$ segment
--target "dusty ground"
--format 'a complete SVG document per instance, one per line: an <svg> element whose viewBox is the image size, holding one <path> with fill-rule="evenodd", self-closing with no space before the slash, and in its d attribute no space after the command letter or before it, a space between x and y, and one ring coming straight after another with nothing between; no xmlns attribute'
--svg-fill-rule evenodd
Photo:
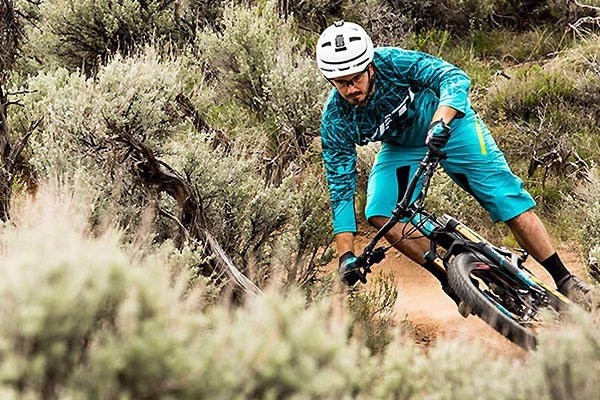
<svg viewBox="0 0 600 400"><path fill-rule="evenodd" d="M426 347L443 338L460 338L466 341L478 341L493 354L501 357L520 358L526 357L527 353L519 347L510 342L474 315L465 319L458 313L455 303L443 293L437 280L422 268L397 251L392 250L384 261L374 268L374 274L384 272L393 274L398 290L398 298L395 308L397 320L407 320L412 327L411 335L416 342ZM577 251L571 247L561 246L558 250L565 263L576 272L580 271L582 264ZM540 278L550 283L552 281L549 275L530 258L527 266ZM357 251L360 245L367 241L369 237L360 237Z"/></svg>

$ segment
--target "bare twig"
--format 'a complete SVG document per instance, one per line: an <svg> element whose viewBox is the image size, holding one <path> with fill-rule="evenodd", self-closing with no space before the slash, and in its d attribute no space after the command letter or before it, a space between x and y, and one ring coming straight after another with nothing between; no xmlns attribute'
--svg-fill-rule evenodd
<svg viewBox="0 0 600 400"><path fill-rule="evenodd" d="M159 214L169 219L177 224L181 231L187 241L191 240L191 238L188 231L178 218L174 215L163 209L159 209Z"/></svg>
<svg viewBox="0 0 600 400"><path fill-rule="evenodd" d="M568 24L569 28L575 32L580 35L587 33L582 31L583 26L596 26L600 27L600 7L590 5L586 4L583 4L576 0L572 0L574 5L589 12L595 13L597 15L588 15L579 19L573 23Z"/></svg>
<svg viewBox="0 0 600 400"><path fill-rule="evenodd" d="M28 130L25 135L21 138L11 150L9 156L9 160L14 166L14 162L18 159L26 144L29 138L38 126L40 125L43 120L43 116L36 121L31 124Z"/></svg>
<svg viewBox="0 0 600 400"><path fill-rule="evenodd" d="M600 17L595 17L587 16L589 17L584 17L577 20L575 23L569 24L569 27L574 30L579 31L580 28L584 25L596 25L600 26Z"/></svg>
<svg viewBox="0 0 600 400"><path fill-rule="evenodd" d="M575 5L581 8L587 9L595 11L600 12L600 7L584 4L583 4L576 0L572 0Z"/></svg>
<svg viewBox="0 0 600 400"><path fill-rule="evenodd" d="M206 122L188 97L180 93L176 97L175 99L183 112L192 122L196 131L199 133L205 133L211 130L210 126ZM231 142L224 131L220 130L214 130L214 137L211 144L213 148L221 146L226 153L230 151L231 147Z"/></svg>
<svg viewBox="0 0 600 400"><path fill-rule="evenodd" d="M220 245L208 231L204 231L205 236L212 249L213 253L217 258L217 260L222 266L231 280L236 283L238 287L242 288L245 294L253 297L263 292L259 289L255 284L236 268Z"/></svg>

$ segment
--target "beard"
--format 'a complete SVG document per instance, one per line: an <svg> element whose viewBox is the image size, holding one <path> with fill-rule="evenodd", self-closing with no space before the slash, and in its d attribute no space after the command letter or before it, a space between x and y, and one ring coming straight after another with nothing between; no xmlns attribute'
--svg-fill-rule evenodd
<svg viewBox="0 0 600 400"><path fill-rule="evenodd" d="M367 88L363 91L359 91L349 96L343 96L351 105L356 106L364 106L369 102L370 96L374 93L375 89L375 82L370 80ZM370 77L373 79L373 76Z"/></svg>
<svg viewBox="0 0 600 400"><path fill-rule="evenodd" d="M362 93L358 93L353 95L345 98L351 104L355 106L360 106L365 104L367 98L366 94Z"/></svg>

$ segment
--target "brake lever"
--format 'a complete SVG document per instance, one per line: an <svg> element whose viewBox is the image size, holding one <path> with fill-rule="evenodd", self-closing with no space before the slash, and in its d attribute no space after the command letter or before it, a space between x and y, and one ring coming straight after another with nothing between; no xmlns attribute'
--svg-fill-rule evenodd
<svg viewBox="0 0 600 400"><path fill-rule="evenodd" d="M357 259L357 263L360 269L362 269L361 275L366 279L367 274L372 272L371 266L380 262L385 258L385 253L387 249L383 246L375 249L366 253L361 254Z"/></svg>
<svg viewBox="0 0 600 400"><path fill-rule="evenodd" d="M379 247L375 249L374 249L371 255L370 260L370 265L376 264L382 261L385 257L385 253L387 249L384 247Z"/></svg>

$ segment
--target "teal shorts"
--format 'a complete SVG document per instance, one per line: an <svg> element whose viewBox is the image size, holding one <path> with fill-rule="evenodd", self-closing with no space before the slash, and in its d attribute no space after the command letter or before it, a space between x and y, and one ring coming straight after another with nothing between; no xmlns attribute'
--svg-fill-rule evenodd
<svg viewBox="0 0 600 400"><path fill-rule="evenodd" d="M522 180L512 173L503 154L498 148L490 132L475 112L470 111L462 118L451 121L451 137L443 150L447 153L447 159L441 162L441 166L454 182L472 195L487 211L494 222L507 221L534 207L535 202L529 193L524 189ZM405 192L409 181L417 169L420 161L426 153L428 147L400 147L384 142L369 176L365 214L367 219L376 216L390 217L392 211ZM414 201L422 185L419 184L412 200Z"/></svg>

